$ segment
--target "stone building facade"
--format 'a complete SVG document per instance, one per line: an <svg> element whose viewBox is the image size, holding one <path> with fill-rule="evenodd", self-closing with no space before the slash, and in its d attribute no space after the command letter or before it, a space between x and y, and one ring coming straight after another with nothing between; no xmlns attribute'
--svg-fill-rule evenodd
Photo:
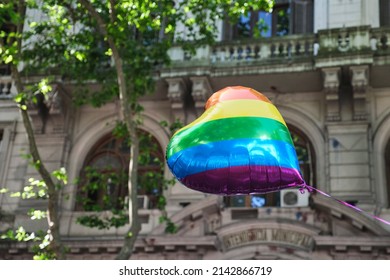
<svg viewBox="0 0 390 280"><path fill-rule="evenodd" d="M248 18L241 18L241 27L220 23L217 45L202 47L192 56L178 48L171 48L172 66L163 69L154 94L143 98L141 102L144 108L142 130L152 135L160 147L162 156L170 138L169 131L161 125L161 120L172 124L177 118L185 123L191 122L203 112L205 103L212 93L227 86L241 85L253 88L265 94L277 106L295 138L302 171L308 183L338 199L352 203L368 213L390 221L390 0L345 0L296 0L292 1L277 1L273 13L253 12L250 16L264 19L271 27L260 39L252 38L253 26ZM165 192L168 202L168 213L179 228L177 234L165 234L163 225L159 224L159 211L153 208L152 198L146 194L141 196L139 214L143 222L141 232L136 243L132 259L390 259L390 227L320 194L301 195L298 190L288 190L272 195L228 198L191 191L178 182ZM72 87L62 86L53 89L50 102L50 114L44 130L38 112L31 111L39 147L43 157L52 170L63 166L68 170L70 183L79 176L87 162L110 160L109 156L99 158L97 151L103 151L118 118L118 104L110 103L98 109L89 106L75 107L71 104ZM14 92L11 78L5 68L0 77L0 186L5 186L14 191L20 191L28 178L37 176L34 170L21 155L28 149L23 125L11 97ZM77 224L75 219L84 213L77 208L77 184L70 184L63 192L60 203L61 211L61 231L71 259L111 259L119 251L126 228L103 230L92 230ZM0 230L20 225L37 230L40 223L33 222L25 215L26 209L44 207L41 201L22 200L0 193ZM31 258L25 245L0 242L0 259ZM164 174L167 178L173 178L167 167Z"/></svg>

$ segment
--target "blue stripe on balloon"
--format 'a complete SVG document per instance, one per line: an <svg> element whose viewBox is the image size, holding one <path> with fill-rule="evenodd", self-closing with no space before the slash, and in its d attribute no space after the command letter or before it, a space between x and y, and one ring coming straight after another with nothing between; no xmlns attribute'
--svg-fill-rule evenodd
<svg viewBox="0 0 390 280"><path fill-rule="evenodd" d="M249 165L250 166L279 166L285 168L293 168L299 170L299 165L294 147L287 142L276 140L246 139L239 139L219 141L199 145L185 149L174 154L168 159L168 165L174 175L179 179L183 178L190 175L215 169Z"/></svg>

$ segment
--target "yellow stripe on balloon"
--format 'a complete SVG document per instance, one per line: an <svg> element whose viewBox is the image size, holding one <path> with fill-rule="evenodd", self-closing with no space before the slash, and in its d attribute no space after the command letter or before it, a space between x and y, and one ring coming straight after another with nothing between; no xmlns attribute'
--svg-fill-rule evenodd
<svg viewBox="0 0 390 280"><path fill-rule="evenodd" d="M273 119L278 121L283 124L287 127L287 126L283 118L275 106L271 103L259 100L242 99L244 100L231 100L220 102L209 108L197 119L193 122L177 131L175 134L194 126L200 123L205 122L221 119L227 118L242 117L257 117Z"/></svg>

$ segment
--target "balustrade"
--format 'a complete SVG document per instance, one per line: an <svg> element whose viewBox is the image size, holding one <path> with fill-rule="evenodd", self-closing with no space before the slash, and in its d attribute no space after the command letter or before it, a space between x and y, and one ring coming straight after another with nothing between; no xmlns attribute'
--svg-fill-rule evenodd
<svg viewBox="0 0 390 280"><path fill-rule="evenodd" d="M314 34L313 36L293 36L277 38L263 39L256 40L245 42L236 42L220 43L213 47L210 57L211 63L221 63L235 61L235 62L244 61L264 61L268 59L281 58L290 58L313 55Z"/></svg>
<svg viewBox="0 0 390 280"><path fill-rule="evenodd" d="M317 34L297 35L292 35L280 37L263 38L239 41L240 40L219 42L213 46L201 48L192 56L185 52L179 47L172 48L170 54L173 62L187 62L194 63L203 61L202 65L209 63L213 65L221 65L235 63L249 63L253 62L266 63L271 63L278 60L292 60L302 58L313 58L317 56L332 54L349 54L355 52L371 52L374 54L379 54L387 53L390 49L390 27L371 28L367 26L356 27L340 28L324 30L320 30Z"/></svg>
<svg viewBox="0 0 390 280"><path fill-rule="evenodd" d="M372 30L370 40L371 49L377 51L381 52L390 50L390 29L389 27L385 28L381 27L383 28L376 28Z"/></svg>

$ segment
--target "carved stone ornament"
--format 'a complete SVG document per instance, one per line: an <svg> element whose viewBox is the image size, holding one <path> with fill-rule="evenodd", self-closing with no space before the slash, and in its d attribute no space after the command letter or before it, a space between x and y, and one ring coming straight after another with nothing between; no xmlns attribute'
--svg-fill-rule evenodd
<svg viewBox="0 0 390 280"><path fill-rule="evenodd" d="M324 80L323 88L326 95L326 119L329 121L336 121L340 120L340 112L339 97L338 92L340 84L340 67L332 67L330 68L324 68L322 69Z"/></svg>

